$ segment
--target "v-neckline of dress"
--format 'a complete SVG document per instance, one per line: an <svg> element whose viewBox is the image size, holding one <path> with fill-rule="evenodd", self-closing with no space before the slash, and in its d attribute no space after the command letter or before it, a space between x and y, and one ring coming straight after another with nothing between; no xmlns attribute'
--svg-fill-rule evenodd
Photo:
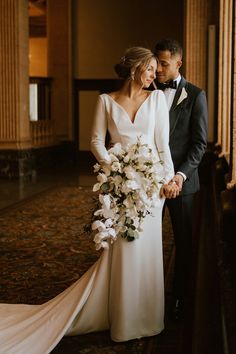
<svg viewBox="0 0 236 354"><path fill-rule="evenodd" d="M140 105L136 112L134 116L134 118L133 122L130 116L124 107L115 100L110 94L105 94L114 102L115 102L116 105L125 113L129 120L132 125L134 125L135 124L137 115L142 107L145 103L145 102L149 100L149 98L152 94L155 91L151 91L150 93Z"/></svg>

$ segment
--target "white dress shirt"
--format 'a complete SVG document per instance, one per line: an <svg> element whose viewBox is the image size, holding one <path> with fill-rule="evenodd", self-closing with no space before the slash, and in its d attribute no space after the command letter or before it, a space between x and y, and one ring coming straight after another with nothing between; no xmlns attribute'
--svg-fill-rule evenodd
<svg viewBox="0 0 236 354"><path fill-rule="evenodd" d="M174 98L175 96L177 88L176 87L176 89L170 88L168 88L163 91L165 95L168 108L170 109L173 103ZM181 80L181 75L179 74L177 78L173 81L176 81L177 83L177 87L178 87L179 84ZM188 178L186 176L183 172L179 171L176 173L179 174L183 177L184 181Z"/></svg>
<svg viewBox="0 0 236 354"><path fill-rule="evenodd" d="M163 91L165 95L167 103L167 105L169 109L169 111L171 107L173 102L176 91L177 90L172 88L168 88ZM177 78L173 81L176 81L177 83L177 88L181 80L181 75L179 74Z"/></svg>

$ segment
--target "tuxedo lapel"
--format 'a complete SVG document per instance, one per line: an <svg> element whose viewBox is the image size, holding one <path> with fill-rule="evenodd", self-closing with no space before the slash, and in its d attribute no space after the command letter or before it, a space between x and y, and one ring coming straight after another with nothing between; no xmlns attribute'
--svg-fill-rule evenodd
<svg viewBox="0 0 236 354"><path fill-rule="evenodd" d="M177 89L176 92L172 105L170 110L174 110L177 106L177 103L181 95L181 93L186 84L186 80L182 77Z"/></svg>
<svg viewBox="0 0 236 354"><path fill-rule="evenodd" d="M181 111L181 103L177 104L182 92L186 85L186 80L182 77L177 89L169 114L170 118L170 135L172 135L178 121Z"/></svg>

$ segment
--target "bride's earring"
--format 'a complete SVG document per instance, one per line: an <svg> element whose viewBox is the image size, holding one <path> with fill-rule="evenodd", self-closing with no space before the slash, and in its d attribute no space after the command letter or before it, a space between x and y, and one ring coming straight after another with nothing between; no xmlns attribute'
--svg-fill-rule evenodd
<svg viewBox="0 0 236 354"><path fill-rule="evenodd" d="M131 75L131 79L134 80L134 72L132 72Z"/></svg>

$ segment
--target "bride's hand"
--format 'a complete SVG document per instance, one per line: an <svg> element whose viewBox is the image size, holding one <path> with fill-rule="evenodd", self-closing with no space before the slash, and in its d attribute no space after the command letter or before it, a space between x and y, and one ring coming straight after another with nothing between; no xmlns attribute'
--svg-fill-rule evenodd
<svg viewBox="0 0 236 354"><path fill-rule="evenodd" d="M179 195L180 191L179 187L178 186L174 181L170 181L168 184L164 184L161 188L160 192L160 196L161 198L164 197L168 199L175 198Z"/></svg>

